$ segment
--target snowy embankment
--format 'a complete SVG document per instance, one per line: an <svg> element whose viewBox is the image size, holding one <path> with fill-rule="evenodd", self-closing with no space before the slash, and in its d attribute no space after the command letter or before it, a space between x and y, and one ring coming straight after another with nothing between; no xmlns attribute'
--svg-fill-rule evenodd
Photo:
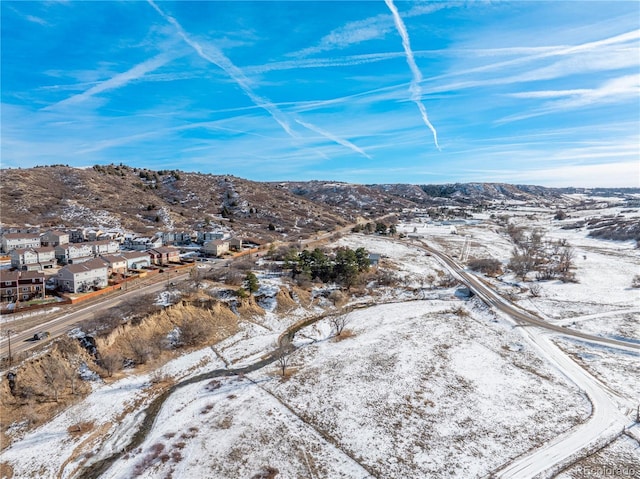
<svg viewBox="0 0 640 479"><path fill-rule="evenodd" d="M96 384L94 391L81 402L69 408L44 425L28 433L1 454L0 461L12 464L15 478L36 477L40 479L73 477L72 473L88 460L94 461L108 456L126 445L136 430L142 417L142 413L149 402L154 382L159 379L183 379L223 365L210 348L206 348L177 358L150 374L130 374L110 384ZM84 432L83 424L90 425L89 430ZM82 429L82 433L75 433L76 427Z"/></svg>

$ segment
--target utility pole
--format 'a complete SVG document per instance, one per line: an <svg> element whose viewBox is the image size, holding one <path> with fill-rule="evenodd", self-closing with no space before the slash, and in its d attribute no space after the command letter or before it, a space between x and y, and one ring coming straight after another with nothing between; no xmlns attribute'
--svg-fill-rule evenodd
<svg viewBox="0 0 640 479"><path fill-rule="evenodd" d="M9 368L12 364L12 360L11 343L11 334L15 333L14 332L13 330L9 329L6 332L8 339L8 356Z"/></svg>

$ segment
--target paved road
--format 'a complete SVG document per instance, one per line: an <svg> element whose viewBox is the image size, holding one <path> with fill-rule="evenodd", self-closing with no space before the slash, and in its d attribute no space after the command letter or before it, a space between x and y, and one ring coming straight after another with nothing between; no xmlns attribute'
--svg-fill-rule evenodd
<svg viewBox="0 0 640 479"><path fill-rule="evenodd" d="M586 449L591 449L616 437L624 427L629 425L630 421L627 415L634 407L633 400L623 397L587 372L552 342L549 336L551 332L584 340L589 342L639 353L640 345L631 342L621 341L586 334L550 324L540 318L522 310L505 300L476 276L467 272L450 257L423 244L423 248L439 259L468 287L488 304L511 318L516 324L534 326L522 328L522 333L537 347L541 354L557 366L562 373L587 394L592 404L592 414L589 420L504 466L496 472L495 477L510 479L521 479L532 478L542 474L552 472L554 467L569 461Z"/></svg>
<svg viewBox="0 0 640 479"><path fill-rule="evenodd" d="M53 317L38 325L11 335L11 350L13 358L20 353L33 348L44 342L42 341L28 341L36 333L40 331L48 331L51 335L50 339L65 334L78 323L88 319L135 296L158 292L165 288L168 280L179 281L188 277L189 273L172 274L168 273L163 273L152 278L154 282L128 286L130 289L106 296L97 302L93 301L85 306L81 302L78 306L64 307L65 309ZM5 332L12 327L9 323L3 329L3 335L0 341L0 357L8 357L8 339Z"/></svg>
<svg viewBox="0 0 640 479"><path fill-rule="evenodd" d="M423 244L420 246L439 259L471 290L490 306L506 314L515 320L519 326L535 326L556 332L562 335L580 339L589 342L640 353L640 344L634 342L602 337L578 331L548 322L532 313L523 310L498 295L494 290L475 275L466 271L454 260L448 256Z"/></svg>

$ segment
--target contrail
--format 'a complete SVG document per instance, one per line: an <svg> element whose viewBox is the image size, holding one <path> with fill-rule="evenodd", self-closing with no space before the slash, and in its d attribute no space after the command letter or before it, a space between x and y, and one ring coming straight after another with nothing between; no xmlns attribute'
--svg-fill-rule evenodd
<svg viewBox="0 0 640 479"><path fill-rule="evenodd" d="M250 86L249 81L239 68L232 63L221 50L212 45L208 45L207 49L210 53L204 51L201 45L190 38L182 27L175 18L165 13L155 4L153 0L148 0L148 2L164 19L175 27L179 35L187 44L193 48L200 57L224 70L239 86L243 91L253 102L257 106L267 111L280 126L292 137L297 138L298 136L291 128L281 111L272 103L256 94Z"/></svg>
<svg viewBox="0 0 640 479"><path fill-rule="evenodd" d="M426 110L421 101L422 90L420 84L422 80L422 75L415 62L413 53L411 49L409 37L407 30L392 0L385 0L386 4L392 13L396 27L402 38L402 42L405 52L407 62L413 74L413 79L410 85L411 98L416 104L427 127L432 131L436 147L440 150L437 137L437 132L429 120Z"/></svg>
<svg viewBox="0 0 640 479"><path fill-rule="evenodd" d="M364 156L369 159L372 159L367 153L357 146L349 141L338 137L327 131L320 128L314 125L304 122L300 120L296 119L295 121L299 124L310 130L315 132L327 138L360 154Z"/></svg>
<svg viewBox="0 0 640 479"><path fill-rule="evenodd" d="M47 107L43 110L49 110L60 106L79 103L84 101L92 97L97 94L110 90L119 88L142 77L147 73L155 70L161 67L174 58L165 54L160 54L133 67L126 72L120 73L109 79L101 82L94 86L83 92L65 99L53 105Z"/></svg>

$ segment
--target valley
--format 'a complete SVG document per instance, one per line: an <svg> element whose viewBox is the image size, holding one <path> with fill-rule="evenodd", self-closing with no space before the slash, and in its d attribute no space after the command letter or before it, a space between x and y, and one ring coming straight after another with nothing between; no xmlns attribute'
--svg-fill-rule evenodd
<svg viewBox="0 0 640 479"><path fill-rule="evenodd" d="M71 395L68 382L61 391L69 400L50 417L39 422L28 421L29 411L12 400L3 374L3 400L28 420L14 423L3 418L2 471L8 477L284 477L465 477L583 477L584 472L616 464L635 474L640 470L637 372L640 368L640 290L634 285L640 269L637 241L594 238L587 224L595 218L618 218L633 228L640 220L635 194L591 197L582 193L554 193L553 199L497 199L453 204L391 208L395 232L350 232L341 223L325 229L327 234L309 236L308 252L321 251L332 262L339 251L365 250L376 260L347 287L337 279L323 281L303 268L304 241L282 241L259 256L231 261L229 266L194 267L194 273L154 294L157 309L131 320L122 309L124 323L96 343L104 358L109 354L132 358L131 339L161 345L143 362L133 361L106 374L103 363L80 353L87 368L94 371L82 394ZM229 284L229 271L254 272L258 286L245 299L232 293L243 283ZM172 343L190 324L206 317L212 326L189 343ZM14 371L23 374L59 340L42 345ZM113 315L107 311L80 325L86 334ZM474 260L494 260L494 272L473 271ZM528 271L517 270L517 257L530 253ZM562 272L562 251L570 252L570 265ZM367 225L365 210L350 213ZM328 208L321 194L313 199ZM294 251L300 266L291 267Z"/></svg>

